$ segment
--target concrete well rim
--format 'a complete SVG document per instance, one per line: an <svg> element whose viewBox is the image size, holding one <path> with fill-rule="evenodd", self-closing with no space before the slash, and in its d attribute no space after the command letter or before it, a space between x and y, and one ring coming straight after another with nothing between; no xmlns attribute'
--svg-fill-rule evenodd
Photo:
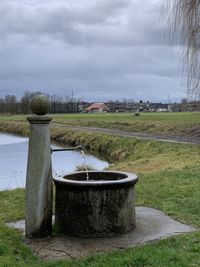
<svg viewBox="0 0 200 267"><path fill-rule="evenodd" d="M136 184L138 180L138 176L135 174L127 172L117 171L90 171L92 170L88 171L89 177L91 177L96 174L114 175L115 176L119 175L123 177L123 178L116 180L87 180L89 181L85 180L82 181L78 180L66 179L72 176L76 176L83 175L86 177L87 172L85 171L78 171L67 173L61 176L57 176L53 177L53 182L54 180L55 185L60 185L63 187L68 187L87 188L92 187L96 188L107 187L112 188L120 186L120 187L127 186L132 186Z"/></svg>

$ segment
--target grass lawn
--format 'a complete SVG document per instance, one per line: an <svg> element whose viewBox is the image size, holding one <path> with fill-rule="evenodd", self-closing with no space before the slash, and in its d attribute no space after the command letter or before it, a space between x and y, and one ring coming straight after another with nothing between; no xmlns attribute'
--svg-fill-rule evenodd
<svg viewBox="0 0 200 267"><path fill-rule="evenodd" d="M88 151L100 154L113 162L112 169L136 172L139 176L139 181L136 187L136 191L137 205L143 205L158 208L178 220L190 224L196 227L200 227L200 147L196 147L191 145L171 144L158 142L135 140L131 138L124 138L93 133L86 133L78 131L71 131L61 128L51 128L51 138L59 143L75 145L80 143L84 145ZM145 266L162 267L181 267L200 266L200 232L191 233L153 242L149 244L132 249L118 251L108 254L93 256L83 260L50 262L42 262L31 253L23 243L23 238L21 234L15 230L10 229L5 226L5 222L24 218L24 190L20 189L18 190L0 192L0 266L39 266L93 267L141 267ZM9 122L0 123L0 130L5 130L16 133L23 134L28 134L27 126L23 123Z"/></svg>
<svg viewBox="0 0 200 267"><path fill-rule="evenodd" d="M129 131L166 134L169 135L181 135L186 136L190 135L200 137L200 113L154 113L143 113L142 112L140 116L136 116L132 113L114 113L92 114L52 114L53 122L57 122L62 123L68 125L74 125L107 128L119 129ZM0 121L26 121L26 116L19 115L15 116L6 116L0 115Z"/></svg>
<svg viewBox="0 0 200 267"><path fill-rule="evenodd" d="M197 135L200 133L198 131L200 128L199 124L200 120L200 114L196 113L143 113L142 112L140 116L136 116L132 113L110 113L106 114L79 114L53 115L53 122L58 122L70 125L78 125L94 127L118 129L128 131L152 133L172 135Z"/></svg>

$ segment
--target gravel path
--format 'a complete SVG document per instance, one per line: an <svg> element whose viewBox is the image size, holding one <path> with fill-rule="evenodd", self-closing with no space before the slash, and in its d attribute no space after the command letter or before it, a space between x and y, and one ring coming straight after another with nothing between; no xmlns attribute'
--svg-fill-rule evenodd
<svg viewBox="0 0 200 267"><path fill-rule="evenodd" d="M194 139L191 137L176 136L172 136L153 134L137 132L133 132L106 128L90 127L76 126L66 125L59 123L51 123L52 126L60 127L70 129L74 129L84 131L97 132L112 135L125 137L134 138L140 139L157 141L173 143L186 144L196 145L200 145L200 139Z"/></svg>

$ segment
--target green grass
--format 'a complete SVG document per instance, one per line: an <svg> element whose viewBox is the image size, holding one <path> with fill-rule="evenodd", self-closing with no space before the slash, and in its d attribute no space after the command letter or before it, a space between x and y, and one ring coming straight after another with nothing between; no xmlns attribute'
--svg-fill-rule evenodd
<svg viewBox="0 0 200 267"><path fill-rule="evenodd" d="M26 121L26 116L22 115L0 115L0 121Z"/></svg>
<svg viewBox="0 0 200 267"><path fill-rule="evenodd" d="M136 116L132 113L105 113L101 114L52 114L53 122L57 122L68 125L80 126L85 126L105 128L121 129L121 130L141 132L153 133L157 133L171 135L181 135L186 136L190 135L199 137L200 127L200 113L141 113L141 116ZM6 116L0 115L0 122L9 120L10 121L26 121L26 116L19 115L15 116Z"/></svg>
<svg viewBox="0 0 200 267"><path fill-rule="evenodd" d="M52 140L68 145L83 144L89 152L99 153L115 163L112 169L139 173L139 181L136 187L136 204L154 207L159 209L178 220L200 228L200 147L190 145L170 144L158 142L144 141L92 133L77 131L72 131L61 128L52 128L51 131ZM5 226L4 222L21 219L24 218L24 190L15 190L11 191L0 192L0 266L40 266L48 267L52 266L67 267L113 267L117 266L122 267L140 267L144 266L163 267L200 266L200 232L182 235L155 242L132 249L122 250L111 253L94 256L85 259L73 261L43 262L32 255L23 242L23 238L20 233ZM9 122L0 123L0 130L4 130L26 135L28 134L28 130L27 125L23 123Z"/></svg>
<svg viewBox="0 0 200 267"><path fill-rule="evenodd" d="M59 122L68 125L77 125L94 127L118 129L128 131L142 132L151 133L171 135L181 135L186 136L190 135L199 136L199 132L200 128L199 124L200 122L200 113L141 113L141 116L136 116L132 113L112 113L110 114L73 114L57 115L53 115L53 122Z"/></svg>
<svg viewBox="0 0 200 267"><path fill-rule="evenodd" d="M24 190L22 189L15 189L17 190L9 191L0 191L0 222L11 221L16 221L22 218L24 218Z"/></svg>
<svg viewBox="0 0 200 267"><path fill-rule="evenodd" d="M29 266L29 262L30 263L38 261L32 254L31 252L25 245L22 241L22 237L20 233L16 231L5 226L4 222L13 221L18 220L24 218L24 190L20 189L16 189L18 190L0 192L0 266Z"/></svg>
<svg viewBox="0 0 200 267"><path fill-rule="evenodd" d="M157 172L141 175L137 189L137 205L151 206L159 209L164 211L165 213L178 220L190 224L195 225L200 227L200 189L200 171L196 171L188 170L176 171L172 170L168 171Z"/></svg>
<svg viewBox="0 0 200 267"><path fill-rule="evenodd" d="M134 116L134 113L110 113L88 114L52 114L52 117L56 120L73 120L71 121L80 120L81 122L86 121L116 121L122 121L122 120L130 124L133 120L140 121L162 122L163 120L167 122L171 122L182 123L189 122L198 123L200 119L200 113L186 113L188 112L180 113L163 113L155 112L153 113L141 113L141 116ZM17 115L16 118L18 117Z"/></svg>
<svg viewBox="0 0 200 267"><path fill-rule="evenodd" d="M199 236L191 235L190 239L186 236L181 238L173 238L157 242L151 245L147 245L142 247L136 248L133 250L130 249L125 251L112 253L108 255L93 257L81 262L77 260L74 264L68 265L65 263L60 262L57 266L68 266L73 267L77 266L83 267L87 266L98 267L104 266L111 267L116 267L120 266L127 267L140 267L153 266L165 267L163 266L175 267L186 266L184 267L195 266L199 266L198 254L200 250L200 247L198 243L199 239Z"/></svg>
<svg viewBox="0 0 200 267"><path fill-rule="evenodd" d="M24 194L24 190L16 190L14 191L0 192L0 207L1 213L0 234L0 266L36 266L83 267L87 266L92 267L102 266L113 267L118 266L122 267L127 266L151 266L155 267L160 266L186 266L199 266L200 262L200 232L169 238L165 240L157 241L150 244L132 249L118 251L112 253L94 256L82 260L70 261L46 262L42 262L32 255L25 245L23 244L21 234L14 230L6 228L2 222L23 218ZM146 175L142 175L137 186L137 204L143 204L160 208L172 215L180 220L196 225L200 225L199 197L199 181L200 173L192 183L193 177L190 172L169 173L161 173ZM189 182L187 179L189 176ZM153 188L151 185L153 182Z"/></svg>

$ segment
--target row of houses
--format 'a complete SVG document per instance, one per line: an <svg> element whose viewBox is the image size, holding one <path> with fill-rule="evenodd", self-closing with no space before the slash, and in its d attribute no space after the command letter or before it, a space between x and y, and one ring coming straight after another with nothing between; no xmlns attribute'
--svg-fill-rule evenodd
<svg viewBox="0 0 200 267"><path fill-rule="evenodd" d="M84 109L83 111L87 113L93 113L112 112L153 112L157 111L162 112L167 112L168 110L168 106L167 104L157 103L149 103L148 101L144 103L145 102L140 101L139 103L122 103L118 102L102 103L95 103L91 104Z"/></svg>
<svg viewBox="0 0 200 267"><path fill-rule="evenodd" d="M89 113L113 112L200 112L200 102L181 103L167 104L159 103L155 103L143 102L141 101L137 103L126 103L118 102L98 103L89 104L86 104L86 108L82 111Z"/></svg>

